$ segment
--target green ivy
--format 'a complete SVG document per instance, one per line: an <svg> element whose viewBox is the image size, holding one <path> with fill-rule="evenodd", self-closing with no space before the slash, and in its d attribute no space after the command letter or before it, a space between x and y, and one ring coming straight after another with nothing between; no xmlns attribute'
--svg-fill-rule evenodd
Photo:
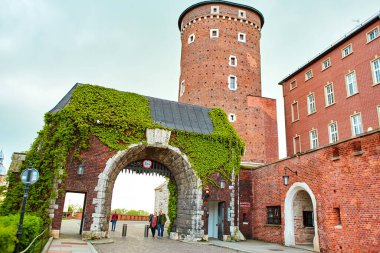
<svg viewBox="0 0 380 253"><path fill-rule="evenodd" d="M168 215L170 222L170 224L167 231L168 235L169 235L172 230L173 224L174 221L177 216L177 188L176 184L172 178L170 178L167 185L169 193L168 200Z"/></svg>
<svg viewBox="0 0 380 253"><path fill-rule="evenodd" d="M154 123L151 117L148 98L140 95L88 84L78 86L74 89L70 103L56 113L45 113L45 126L38 134L28 153L23 169L30 163L40 171L40 178L38 182L30 187L30 193L27 205L27 211L43 218L45 222L49 222L48 209L51 199L57 198L57 191L52 190L56 180L64 180L66 163L69 152L74 152L76 159L80 160L80 151L89 148L89 142L90 136L95 136L111 150L124 150L132 143L144 143L146 139L145 134L147 128L167 128ZM214 126L214 131L210 134L201 134L168 129L172 131L170 144L179 148L183 153L187 155L194 171L204 185L215 183L209 177L218 171L226 180L231 180L231 174L233 170L238 173L240 158L244 150L244 144L228 121L225 113L220 109L211 109L210 116ZM16 178L15 174L9 174L8 181L10 186L5 199L0 208L0 215L18 212L23 192L23 186ZM176 205L172 196L171 208L176 211Z"/></svg>

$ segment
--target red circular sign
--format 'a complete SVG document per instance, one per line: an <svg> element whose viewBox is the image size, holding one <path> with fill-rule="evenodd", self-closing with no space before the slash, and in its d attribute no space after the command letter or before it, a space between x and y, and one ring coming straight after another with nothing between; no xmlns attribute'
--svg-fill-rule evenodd
<svg viewBox="0 0 380 253"><path fill-rule="evenodd" d="M150 160L143 160L142 164L143 168L148 169L152 167L152 161Z"/></svg>

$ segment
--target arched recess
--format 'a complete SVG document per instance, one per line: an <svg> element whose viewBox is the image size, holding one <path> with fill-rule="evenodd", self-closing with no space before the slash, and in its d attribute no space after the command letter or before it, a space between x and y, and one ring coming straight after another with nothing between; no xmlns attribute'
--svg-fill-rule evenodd
<svg viewBox="0 0 380 253"><path fill-rule="evenodd" d="M303 182L295 182L289 189L286 195L284 206L284 213L285 217L284 221L285 225L284 233L285 245L288 246L296 246L295 241L294 218L294 210L293 206L294 200L298 192L303 190L307 192L311 199L313 207L314 218L313 219L314 229L313 250L317 252L320 252L319 244L318 227L317 219L316 200L315 196L308 185Z"/></svg>
<svg viewBox="0 0 380 253"><path fill-rule="evenodd" d="M108 237L109 215L111 211L112 194L115 181L121 170L125 168L128 164L137 160L148 159L156 161L166 166L170 171L176 183L178 196L177 207L177 217L174 223L179 234L189 236L193 239L202 237L204 232L203 228L202 211L202 196L201 181L196 177L195 173L185 155L182 154L179 149L172 146L137 144L139 145L132 145L126 150L120 151L107 161L104 171L98 175L98 182L96 187L97 197L91 201L95 208L95 212L92 215L93 221L91 225L90 231L85 231L82 233L91 233L86 236Z"/></svg>

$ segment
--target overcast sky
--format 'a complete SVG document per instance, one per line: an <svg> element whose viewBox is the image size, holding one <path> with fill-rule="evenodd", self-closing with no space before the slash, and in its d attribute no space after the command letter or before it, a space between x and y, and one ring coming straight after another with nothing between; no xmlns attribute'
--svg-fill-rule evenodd
<svg viewBox="0 0 380 253"><path fill-rule="evenodd" d="M127 1L123 0L102 1L98 0L0 0L0 149L3 149L5 157L4 166L8 169L12 152L28 150L38 132L43 126L43 115L57 104L76 82L88 83L170 100L177 100L180 56L180 35L177 24L178 18L182 11L198 1L194 0ZM255 1L241 0L236 2L252 6L261 11L265 18L261 41L262 75L263 96L277 99L281 157L285 156L285 145L282 92L278 82L333 43L359 24L380 11L380 2L376 0L333 0L306 1L294 0L259 0Z"/></svg>

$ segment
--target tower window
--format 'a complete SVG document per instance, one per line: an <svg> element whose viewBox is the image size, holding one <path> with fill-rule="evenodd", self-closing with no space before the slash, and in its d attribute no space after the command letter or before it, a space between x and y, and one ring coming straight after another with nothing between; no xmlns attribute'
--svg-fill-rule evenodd
<svg viewBox="0 0 380 253"><path fill-rule="evenodd" d="M196 35L193 34L189 35L188 40L188 44L193 43L195 40L195 36Z"/></svg>
<svg viewBox="0 0 380 253"><path fill-rule="evenodd" d="M242 10L239 10L238 13L238 17L241 18L245 19L246 17L246 12Z"/></svg>
<svg viewBox="0 0 380 253"><path fill-rule="evenodd" d="M305 81L306 81L312 78L313 77L313 73L312 70L310 70L306 72L305 75Z"/></svg>
<svg viewBox="0 0 380 253"><path fill-rule="evenodd" d="M316 112L316 108L315 101L314 93L307 95L307 104L308 114L312 114L312 113Z"/></svg>
<svg viewBox="0 0 380 253"><path fill-rule="evenodd" d="M235 122L236 120L236 115L232 113L231 112L228 116L229 121L231 122Z"/></svg>
<svg viewBox="0 0 380 253"><path fill-rule="evenodd" d="M185 80L183 80L180 85L180 96L182 96L184 94L185 90Z"/></svg>
<svg viewBox="0 0 380 253"><path fill-rule="evenodd" d="M328 125L329 141L329 143L334 143L338 141L338 133L337 122L333 122Z"/></svg>
<svg viewBox="0 0 380 253"><path fill-rule="evenodd" d="M375 85L380 83L380 58L378 58L374 60L371 63L371 67L373 79L373 84Z"/></svg>
<svg viewBox="0 0 380 253"><path fill-rule="evenodd" d="M211 12L209 13L214 14L219 14L219 6L211 6Z"/></svg>
<svg viewBox="0 0 380 253"><path fill-rule="evenodd" d="M237 77L233 75L230 75L228 78L228 88L231 90L237 90Z"/></svg>
<svg viewBox="0 0 380 253"><path fill-rule="evenodd" d="M342 58L343 58L351 54L353 50L352 49L352 44L349 44L349 45L342 49Z"/></svg>
<svg viewBox="0 0 380 253"><path fill-rule="evenodd" d="M355 136L359 135L359 134L363 133L363 129L362 124L361 115L362 114L358 113L351 116L351 123L352 135Z"/></svg>
<svg viewBox="0 0 380 253"><path fill-rule="evenodd" d="M379 37L379 27L377 27L371 30L371 31L367 33L367 43L370 42L378 37Z"/></svg>
<svg viewBox="0 0 380 253"><path fill-rule="evenodd" d="M218 38L219 36L219 30L217 29L211 29L210 32L210 38Z"/></svg>
<svg viewBox="0 0 380 253"><path fill-rule="evenodd" d="M312 129L314 130L311 130L309 136L310 134L310 148L313 149L318 148L318 133L316 129Z"/></svg>
<svg viewBox="0 0 380 253"><path fill-rule="evenodd" d="M237 57L232 55L229 57L229 66L231 66L236 67L237 65Z"/></svg>
<svg viewBox="0 0 380 253"><path fill-rule="evenodd" d="M239 33L238 36L238 41L244 43L246 43L246 34L244 33Z"/></svg>
<svg viewBox="0 0 380 253"><path fill-rule="evenodd" d="M322 71L330 67L331 65L331 59L329 58L327 59L326 60L322 62Z"/></svg>
<svg viewBox="0 0 380 253"><path fill-rule="evenodd" d="M345 78L346 84L347 95L348 97L353 95L357 93L358 93L357 83L356 79L356 75L354 71L348 74L347 74Z"/></svg>

